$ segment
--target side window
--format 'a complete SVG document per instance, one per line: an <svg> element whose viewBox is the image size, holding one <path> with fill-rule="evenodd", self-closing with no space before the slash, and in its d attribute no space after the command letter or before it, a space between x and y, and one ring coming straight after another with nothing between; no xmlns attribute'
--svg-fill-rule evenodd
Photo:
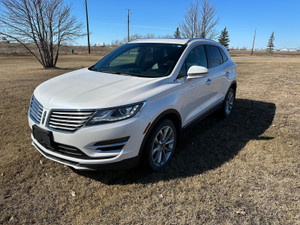
<svg viewBox="0 0 300 225"><path fill-rule="evenodd" d="M217 46L207 45L206 47L208 58L209 63L210 67L214 67L219 65L223 63L223 60L220 52L218 47Z"/></svg>
<svg viewBox="0 0 300 225"><path fill-rule="evenodd" d="M187 76L187 72L190 67L196 65L196 66L200 66L207 67L207 60L204 46L202 45L200 45L191 50L191 51L187 57L179 73L178 78L180 78L186 76Z"/></svg>
<svg viewBox="0 0 300 225"><path fill-rule="evenodd" d="M196 47L189 53L189 54L186 59L186 66L187 71L192 66L197 65L195 66L200 66L207 67L207 61L206 56L205 49L203 45L201 45Z"/></svg>
<svg viewBox="0 0 300 225"><path fill-rule="evenodd" d="M219 50L221 53L223 60L223 62L225 62L229 59L228 58L224 51L220 48L219 49Z"/></svg>
<svg viewBox="0 0 300 225"><path fill-rule="evenodd" d="M179 70L178 79L183 77L187 76L186 62L184 62L182 66L180 72Z"/></svg>

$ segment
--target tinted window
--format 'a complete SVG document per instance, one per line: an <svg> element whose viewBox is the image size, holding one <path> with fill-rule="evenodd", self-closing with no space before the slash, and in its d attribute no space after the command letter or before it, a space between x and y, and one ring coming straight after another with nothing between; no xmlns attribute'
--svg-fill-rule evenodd
<svg viewBox="0 0 300 225"><path fill-rule="evenodd" d="M198 46L191 50L191 51L187 57L180 71L179 72L178 78L180 78L184 76L187 76L187 72L190 67L195 65L198 66L202 66L207 67L207 62L205 50L204 46Z"/></svg>
<svg viewBox="0 0 300 225"><path fill-rule="evenodd" d="M137 57L139 48L134 48L130 50L113 59L109 64L110 67L119 66L123 65L124 63L131 64L136 62Z"/></svg>
<svg viewBox="0 0 300 225"><path fill-rule="evenodd" d="M186 62L187 70L192 66L197 65L195 66L200 66L207 67L207 62L205 50L204 46L197 46L191 51L186 59Z"/></svg>
<svg viewBox="0 0 300 225"><path fill-rule="evenodd" d="M214 67L219 65L223 63L223 60L220 52L218 48L219 47L209 45L207 46L206 47L208 58L209 63L210 67Z"/></svg>
<svg viewBox="0 0 300 225"><path fill-rule="evenodd" d="M160 77L169 75L172 71L179 58L187 45L171 44L147 43L133 43L131 44L126 44L118 48L103 58L90 68L88 69L100 72L129 75L144 77Z"/></svg>
<svg viewBox="0 0 300 225"><path fill-rule="evenodd" d="M186 76L187 76L186 62L184 62L184 64L182 66L180 71L179 72L178 78L180 78Z"/></svg>
<svg viewBox="0 0 300 225"><path fill-rule="evenodd" d="M223 62L225 62L229 59L228 58L224 51L220 48L219 49L219 50L221 53L223 60Z"/></svg>

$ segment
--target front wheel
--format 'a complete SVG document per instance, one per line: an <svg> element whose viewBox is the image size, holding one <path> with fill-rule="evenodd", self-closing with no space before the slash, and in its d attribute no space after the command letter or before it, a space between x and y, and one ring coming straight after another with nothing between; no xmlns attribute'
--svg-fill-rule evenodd
<svg viewBox="0 0 300 225"><path fill-rule="evenodd" d="M158 124L151 133L146 143L145 150L145 155L144 162L148 168L153 171L159 171L167 165L171 159L174 153L176 147L177 139L177 133L176 128L173 122L167 119L165 119Z"/></svg>

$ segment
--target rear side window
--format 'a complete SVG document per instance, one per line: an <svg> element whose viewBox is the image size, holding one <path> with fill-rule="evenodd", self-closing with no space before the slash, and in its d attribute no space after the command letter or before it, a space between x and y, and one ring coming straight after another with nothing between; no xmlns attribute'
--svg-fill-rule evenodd
<svg viewBox="0 0 300 225"><path fill-rule="evenodd" d="M207 55L209 64L209 67L214 67L219 65L223 63L223 59L220 52L218 47L216 46L208 45L206 46L205 46L207 51Z"/></svg>
<svg viewBox="0 0 300 225"><path fill-rule="evenodd" d="M223 62L225 62L229 59L228 58L224 51L220 48L219 49L219 50L221 53L223 60Z"/></svg>

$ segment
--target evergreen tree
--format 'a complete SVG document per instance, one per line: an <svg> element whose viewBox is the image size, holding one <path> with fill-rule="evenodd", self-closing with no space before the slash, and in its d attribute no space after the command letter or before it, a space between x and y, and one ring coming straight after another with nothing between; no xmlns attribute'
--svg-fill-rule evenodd
<svg viewBox="0 0 300 225"><path fill-rule="evenodd" d="M270 53L272 53L274 49L274 42L275 38L274 33L273 31L269 39L267 47L267 51Z"/></svg>
<svg viewBox="0 0 300 225"><path fill-rule="evenodd" d="M227 30L225 26L224 31L223 29L219 37L218 42L222 45L226 47L228 50L230 40L229 37L228 31Z"/></svg>
<svg viewBox="0 0 300 225"><path fill-rule="evenodd" d="M181 38L181 36L180 32L179 27L177 27L175 32L174 35L175 38Z"/></svg>

